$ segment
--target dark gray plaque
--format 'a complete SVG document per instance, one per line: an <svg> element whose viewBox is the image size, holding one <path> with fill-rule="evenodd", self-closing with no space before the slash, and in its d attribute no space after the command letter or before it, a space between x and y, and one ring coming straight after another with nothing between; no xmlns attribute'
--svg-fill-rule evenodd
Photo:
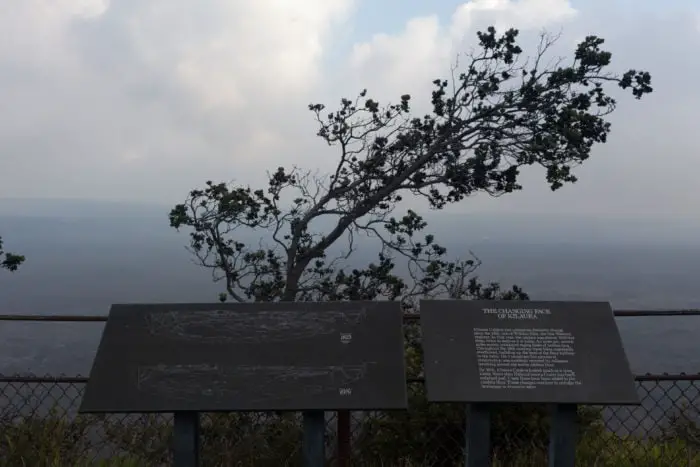
<svg viewBox="0 0 700 467"><path fill-rule="evenodd" d="M429 400L443 402L511 402L601 404L639 404L635 384L610 305L604 302L557 302L436 300L420 302L427 395Z"/></svg>
<svg viewBox="0 0 700 467"><path fill-rule="evenodd" d="M244 304L191 304L113 305L92 368L80 412L254 411L259 410L343 410L401 409L407 407L402 312L397 302L343 302Z"/></svg>

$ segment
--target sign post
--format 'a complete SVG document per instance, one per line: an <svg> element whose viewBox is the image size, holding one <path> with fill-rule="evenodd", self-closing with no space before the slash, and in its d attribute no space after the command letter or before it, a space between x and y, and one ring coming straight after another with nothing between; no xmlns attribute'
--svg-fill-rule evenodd
<svg viewBox="0 0 700 467"><path fill-rule="evenodd" d="M573 404L557 404L552 406L551 415L550 440L549 449L549 467L573 467L575 464L575 455L578 432L576 421L577 411L577 405Z"/></svg>
<svg viewBox="0 0 700 467"><path fill-rule="evenodd" d="M325 464L325 419L323 411L307 411L303 413L303 461L305 467L323 467Z"/></svg>
<svg viewBox="0 0 700 467"><path fill-rule="evenodd" d="M473 405L492 403L542 403L553 404L549 466L573 467L576 442L576 404L605 405L637 405L639 401L632 375L610 305L603 302L566 302L425 300L420 303L427 396L431 402L465 402ZM471 452L479 440L488 440L486 415L479 413L476 424L467 430L469 447L467 454L469 467L481 467L486 464L471 460Z"/></svg>
<svg viewBox="0 0 700 467"><path fill-rule="evenodd" d="M174 467L199 467L199 416L198 412L180 411L174 413L173 459Z"/></svg>
<svg viewBox="0 0 700 467"><path fill-rule="evenodd" d="M467 406L465 435L466 447L466 467L488 467L490 464L490 410L488 404L478 403L474 403Z"/></svg>

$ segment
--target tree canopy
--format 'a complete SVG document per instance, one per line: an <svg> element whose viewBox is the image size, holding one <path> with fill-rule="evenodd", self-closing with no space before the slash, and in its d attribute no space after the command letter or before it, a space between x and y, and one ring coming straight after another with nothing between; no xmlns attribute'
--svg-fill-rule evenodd
<svg viewBox="0 0 700 467"><path fill-rule="evenodd" d="M321 174L295 167L280 167L270 173L268 185L260 188L209 181L204 188L192 190L184 203L175 206L169 215L171 227L190 229L190 248L197 261L227 286L221 300L229 297L237 301L389 299L436 296L495 298L527 298L518 287L502 292L497 284L481 285L473 275L479 259L447 260L446 251L432 234L423 234L428 224L416 211L396 212L404 197L424 198L434 210L481 192L495 197L520 190L519 177L521 167L537 165L544 168L546 181L553 191L577 180L572 169L589 158L594 144L605 143L611 127L606 118L618 104L608 93L611 86L627 90L638 99L652 91L650 73L631 69L620 74L609 71L612 54L601 49L604 40L595 36L586 37L575 49L571 58L548 59L557 38L543 34L536 52L527 59L518 43L518 31L512 28L499 35L493 27L477 34L478 46L447 79L433 80L432 113L419 117L411 112L411 95L401 95L397 103L381 104L362 91L356 99L343 98L338 109L330 112L321 103L308 106L318 124L318 136L337 152L337 165L331 173ZM379 241L378 260L365 268L348 270L344 263L354 251L356 236L364 234ZM245 243L239 233L247 228L268 238L255 244ZM394 271L398 260L406 261L412 281L406 282ZM330 228L316 229L319 219L330 219ZM329 250L343 242L342 253L330 257Z"/></svg>
<svg viewBox="0 0 700 467"><path fill-rule="evenodd" d="M24 256L3 251L3 240L0 236L0 269L5 269L11 271L16 271L19 267L25 260Z"/></svg>

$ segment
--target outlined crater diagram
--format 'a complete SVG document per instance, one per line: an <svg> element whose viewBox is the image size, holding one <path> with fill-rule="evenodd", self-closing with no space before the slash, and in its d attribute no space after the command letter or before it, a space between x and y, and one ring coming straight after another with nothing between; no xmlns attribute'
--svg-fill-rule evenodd
<svg viewBox="0 0 700 467"><path fill-rule="evenodd" d="M276 400L290 399L331 392L338 392L363 379L366 375L369 363L356 365L328 366L258 366L250 365L226 367L215 365L158 365L138 367L137 385L140 392L173 399L199 401L206 399L242 401L247 404Z"/></svg>
<svg viewBox="0 0 700 467"><path fill-rule="evenodd" d="M222 310L192 311L174 311L147 313L145 317L148 332L153 336L178 340L225 344L230 343L254 344L289 341L331 334L335 332L346 331L362 322L366 316L367 310L363 307L356 310L307 312L275 311L237 312Z"/></svg>

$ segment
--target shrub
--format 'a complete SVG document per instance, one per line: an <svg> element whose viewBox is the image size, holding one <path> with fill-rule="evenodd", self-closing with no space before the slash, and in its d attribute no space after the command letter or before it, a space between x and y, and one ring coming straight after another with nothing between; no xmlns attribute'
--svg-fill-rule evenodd
<svg viewBox="0 0 700 467"><path fill-rule="evenodd" d="M7 466L27 466L36 467L60 465L77 465L89 450L88 433L90 426L89 420L85 419L70 421L60 416L60 412L56 408L52 408L46 416L40 417L33 415L24 418L20 418L5 412L0 420L0 465Z"/></svg>
<svg viewBox="0 0 700 467"><path fill-rule="evenodd" d="M355 446L359 457L367 462L378 457L390 465L397 465L409 459L422 465L452 465L463 457L465 438L466 405L462 404L429 404L421 387L413 391L409 399L409 410L388 413L380 417L372 418L363 423ZM526 453L547 451L549 439L549 415L545 405L503 404L494 407L491 418L491 438L492 448L500 458L509 459L516 458ZM578 414L578 420L581 437L590 434L594 436L604 429L600 409L580 407Z"/></svg>
<svg viewBox="0 0 700 467"><path fill-rule="evenodd" d="M300 463L301 428L295 416L290 414L262 416L258 414L238 413L219 413L201 417L202 463L206 465L220 466L249 465L277 467L288 465L296 465ZM170 450L172 434L172 422L161 416L145 414L135 423L126 423L122 420L112 422L105 428L106 438L120 450L127 452L137 452L154 465L167 464L170 460Z"/></svg>
<svg viewBox="0 0 700 467"><path fill-rule="evenodd" d="M170 464L169 446L172 434L172 424L168 417L154 415L119 417L92 416L62 417L58 409L52 409L47 416L4 414L0 419L0 466L20 467L156 467ZM463 432L464 412L459 405L426 404L422 391L413 391L411 410L394 412L360 421L354 462L364 466L463 466ZM252 466L272 467L300 465L301 427L297 415L212 414L202 417L202 465L219 467ZM697 425L690 425L691 414L681 413L672 418L660 437L645 439L619 436L604 429L597 410L582 409L579 414L583 427L577 450L577 465L588 467L662 467L678 466L700 467L700 452L693 437L671 436L672 432L688 433L688 426L697 431ZM494 467L529 467L547 465L546 418L543 407L505 406L497 409L493 418ZM95 460L100 454L104 455L109 447L109 459Z"/></svg>

